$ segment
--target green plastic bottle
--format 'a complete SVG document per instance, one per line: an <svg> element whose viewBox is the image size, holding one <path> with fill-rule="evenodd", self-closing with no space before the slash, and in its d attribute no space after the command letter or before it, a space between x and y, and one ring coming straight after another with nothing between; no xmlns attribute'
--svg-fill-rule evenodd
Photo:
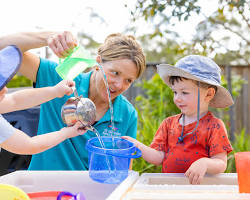
<svg viewBox="0 0 250 200"><path fill-rule="evenodd" d="M60 58L59 63L60 64L56 67L56 71L62 79L67 79L72 80L81 73L85 71L87 69L93 67L96 63L95 59L92 58L89 52L84 49L84 48L80 46L76 46L78 47L75 47L72 53L62 61Z"/></svg>

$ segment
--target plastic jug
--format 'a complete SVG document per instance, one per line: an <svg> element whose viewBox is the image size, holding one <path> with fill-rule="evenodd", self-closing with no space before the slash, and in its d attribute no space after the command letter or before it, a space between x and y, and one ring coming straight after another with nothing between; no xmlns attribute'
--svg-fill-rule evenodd
<svg viewBox="0 0 250 200"><path fill-rule="evenodd" d="M87 69L93 67L96 63L95 59L92 58L89 52L85 50L82 46L78 46L74 48L72 53L62 61L60 58L59 63L60 64L56 67L56 71L62 79L67 79L72 80L81 73Z"/></svg>
<svg viewBox="0 0 250 200"><path fill-rule="evenodd" d="M249 168L250 164L250 151L248 152L241 152L235 153L235 157L236 169L238 175L238 179L239 191L241 193L250 193L250 172Z"/></svg>

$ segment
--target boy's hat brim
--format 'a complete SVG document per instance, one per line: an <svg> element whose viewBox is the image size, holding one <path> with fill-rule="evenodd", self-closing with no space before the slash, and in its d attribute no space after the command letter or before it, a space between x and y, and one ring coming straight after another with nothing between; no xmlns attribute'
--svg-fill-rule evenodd
<svg viewBox="0 0 250 200"><path fill-rule="evenodd" d="M1 50L0 51L0 90L10 81L20 68L22 61L22 54L20 50L14 45L10 45Z"/></svg>
<svg viewBox="0 0 250 200"><path fill-rule="evenodd" d="M157 70L160 76L165 83L170 87L171 87L171 85L168 79L172 76L178 76L194 80L216 86L217 87L217 91L214 97L210 102L209 106L211 107L218 108L225 108L231 106L234 102L231 95L228 90L220 85L220 83L210 79L212 77L206 77L206 75L202 77L194 75L189 72L175 66L170 65L166 64L159 64L161 65L157 65Z"/></svg>

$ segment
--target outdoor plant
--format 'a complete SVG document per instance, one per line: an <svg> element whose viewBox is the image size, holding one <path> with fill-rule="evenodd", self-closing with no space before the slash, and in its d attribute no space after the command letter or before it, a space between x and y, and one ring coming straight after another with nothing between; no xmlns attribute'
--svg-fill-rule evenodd
<svg viewBox="0 0 250 200"><path fill-rule="evenodd" d="M12 79L7 85L8 88L25 87L32 86L32 81L23 76L17 75L15 75Z"/></svg>

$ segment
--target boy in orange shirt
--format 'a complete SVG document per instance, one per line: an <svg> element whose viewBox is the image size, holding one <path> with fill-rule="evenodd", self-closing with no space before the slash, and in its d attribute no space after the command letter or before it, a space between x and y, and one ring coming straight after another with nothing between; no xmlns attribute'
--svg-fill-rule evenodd
<svg viewBox="0 0 250 200"><path fill-rule="evenodd" d="M191 55L183 58L178 61L175 66L163 64L157 66L159 74L164 81L174 91L174 101L177 107L181 110L180 114L166 118L161 124L154 137L153 141L149 147L132 138L126 136L122 137L131 141L142 151L142 156L148 162L157 165L162 164L162 173L184 173L191 184L200 184L205 173L211 174L215 174L224 172L227 166L227 154L232 151L232 147L228 138L226 129L223 122L212 114L208 109L209 106L216 108L225 108L231 106L233 102L231 95L225 88L220 85L220 69L216 63L209 58L197 55Z"/></svg>

